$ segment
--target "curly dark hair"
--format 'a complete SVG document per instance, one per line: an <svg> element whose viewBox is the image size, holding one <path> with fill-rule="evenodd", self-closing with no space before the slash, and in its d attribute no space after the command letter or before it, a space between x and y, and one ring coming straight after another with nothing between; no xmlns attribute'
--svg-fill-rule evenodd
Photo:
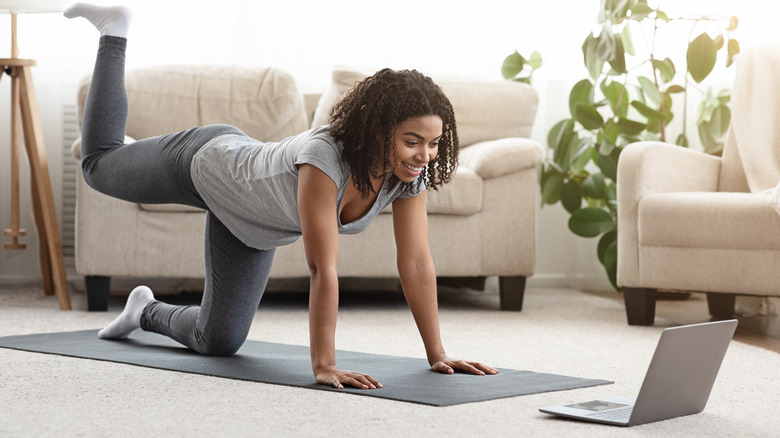
<svg viewBox="0 0 780 438"><path fill-rule="evenodd" d="M454 113L450 102L440 87L430 78L415 70L401 70L383 69L357 84L332 109L330 115L331 135L343 144L343 159L350 167L354 183L364 198L374 191L370 179L380 177L379 171L391 165L391 151L397 125L410 117L439 116L443 123L443 132L439 141L438 154L426 167L421 177L417 179L417 186L424 183L427 189L435 190L443 184L449 182L457 166L459 145ZM384 138L384 148L380 147L377 137Z"/></svg>

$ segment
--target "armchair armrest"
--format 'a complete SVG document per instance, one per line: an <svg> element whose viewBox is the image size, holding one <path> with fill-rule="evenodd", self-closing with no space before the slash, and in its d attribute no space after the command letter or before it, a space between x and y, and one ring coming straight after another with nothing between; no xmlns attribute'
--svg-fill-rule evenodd
<svg viewBox="0 0 780 438"><path fill-rule="evenodd" d="M459 160L460 164L476 172L481 178L486 179L498 177L507 174L533 168L541 163L545 156L545 149L536 142L527 138L503 138L503 139L479 142L461 149Z"/></svg>
<svg viewBox="0 0 780 438"><path fill-rule="evenodd" d="M721 162L720 158L667 143L647 141L635 143L626 147L621 154L618 166L618 185L617 189L618 213L618 262L617 283L621 286L639 286L638 235L638 204L643 197L652 193L677 192L718 192Z"/></svg>

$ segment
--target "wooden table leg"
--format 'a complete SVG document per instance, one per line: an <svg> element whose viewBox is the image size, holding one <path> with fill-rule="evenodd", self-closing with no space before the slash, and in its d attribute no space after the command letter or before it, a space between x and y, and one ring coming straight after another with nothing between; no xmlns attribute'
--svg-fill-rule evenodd
<svg viewBox="0 0 780 438"><path fill-rule="evenodd" d="M54 202L51 182L43 139L42 129L38 115L39 114L29 65L23 65L18 67L13 67L16 71L21 88L21 103L22 123L25 139L25 143L33 180L32 184L35 189L33 194L40 203L40 215L43 226L39 230L39 238L45 239L52 273L61 310L71 310L71 305L68 284Z"/></svg>
<svg viewBox="0 0 780 438"><path fill-rule="evenodd" d="M4 244L4 248L8 250L19 250L27 248L24 243L19 242L19 238L26 235L26 231L20 227L20 179L19 172L20 150L20 129L21 125L20 114L20 89L18 81L12 77L11 90L11 141L10 145L11 151L11 228L5 230L4 235L11 238L11 243ZM4 72L0 71L0 77L2 77Z"/></svg>
<svg viewBox="0 0 780 438"><path fill-rule="evenodd" d="M44 288L45 295L52 295L56 292L53 282L53 276L51 260L51 255L48 246L49 239L43 216L43 209L41 201L41 194L38 188L36 170L31 167L31 188L34 217L38 232L39 248L39 258Z"/></svg>

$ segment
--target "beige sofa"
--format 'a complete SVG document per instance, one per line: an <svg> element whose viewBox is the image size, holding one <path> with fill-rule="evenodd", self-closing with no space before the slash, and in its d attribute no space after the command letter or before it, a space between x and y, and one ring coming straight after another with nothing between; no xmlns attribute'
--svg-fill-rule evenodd
<svg viewBox="0 0 780 438"><path fill-rule="evenodd" d="M535 223L537 167L546 152L529 138L539 98L530 86L499 81L491 82L435 77L453 102L462 146L460 165L451 183L428 196L429 239L438 274L444 283L459 279L478 285L488 276L500 276L501 308L521 310L526 277L533 275L535 263ZM239 127L249 135L264 141L279 140L325 122L332 104L367 73L345 68L334 70L332 84L316 102L316 108L306 109L305 100L290 74L269 68L184 66L168 66L128 72L126 82L130 104L127 135L136 139L213 123L228 123ZM203 233L206 213L192 208L172 205L139 205L112 199L89 188L79 174L77 193L75 260L78 273L85 276L90 310L105 310L111 277L131 278L139 283L161 278L203 279ZM363 234L341 237L339 270L342 277L397 278L391 215L382 213ZM271 275L272 279L309 277L301 240L277 250ZM79 90L78 105L82 112L89 84L86 79ZM76 158L80 153L78 140L73 148Z"/></svg>
<svg viewBox="0 0 780 438"><path fill-rule="evenodd" d="M750 50L740 55L732 102L732 117L728 138L722 158L660 142L643 142L630 145L621 154L618 170L618 263L617 282L623 289L629 325L653 325L657 289L667 289L706 292L711 315L717 318L730 318L734 313L736 295L763 297L780 296L780 212L772 208L769 191L780 181L780 128L776 127L780 116L780 104L776 103L780 85L776 72L780 65L780 54L775 50Z"/></svg>

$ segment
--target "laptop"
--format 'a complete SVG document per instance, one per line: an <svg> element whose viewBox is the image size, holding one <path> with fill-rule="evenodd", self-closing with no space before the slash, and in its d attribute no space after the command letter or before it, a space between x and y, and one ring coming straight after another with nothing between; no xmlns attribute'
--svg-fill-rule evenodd
<svg viewBox="0 0 780 438"><path fill-rule="evenodd" d="M620 426L632 426L699 413L704 409L724 357L737 325L737 319L667 328L663 331L637 398L615 396L574 404L540 408L543 413L575 419Z"/></svg>

